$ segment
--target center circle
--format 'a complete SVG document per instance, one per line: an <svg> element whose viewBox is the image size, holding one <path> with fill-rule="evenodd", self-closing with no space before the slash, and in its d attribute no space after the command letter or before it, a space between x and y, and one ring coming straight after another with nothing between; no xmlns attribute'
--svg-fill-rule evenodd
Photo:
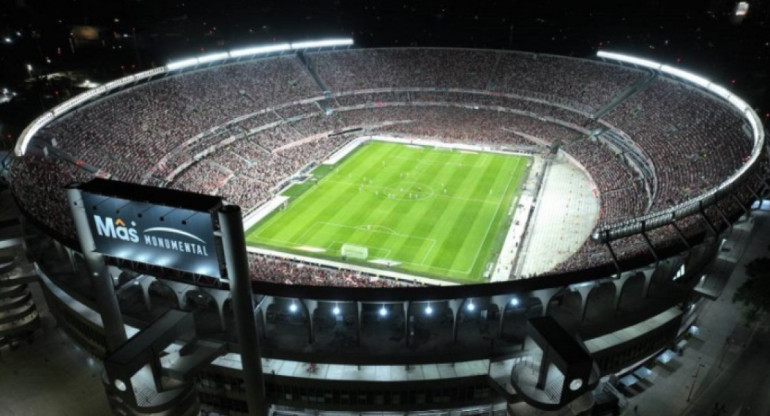
<svg viewBox="0 0 770 416"><path fill-rule="evenodd" d="M375 191L378 196L385 199L404 200L419 200L431 198L435 195L435 191L431 186L415 181L401 181L388 186L385 186Z"/></svg>

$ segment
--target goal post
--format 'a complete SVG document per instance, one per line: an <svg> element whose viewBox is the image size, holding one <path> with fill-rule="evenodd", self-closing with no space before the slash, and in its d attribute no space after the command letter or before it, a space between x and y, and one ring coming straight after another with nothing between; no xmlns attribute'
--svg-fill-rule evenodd
<svg viewBox="0 0 770 416"><path fill-rule="evenodd" d="M368 258L368 248L364 246L354 245L356 244L349 244L347 243L342 245L341 250L341 255L345 257L353 258L358 259L364 259Z"/></svg>

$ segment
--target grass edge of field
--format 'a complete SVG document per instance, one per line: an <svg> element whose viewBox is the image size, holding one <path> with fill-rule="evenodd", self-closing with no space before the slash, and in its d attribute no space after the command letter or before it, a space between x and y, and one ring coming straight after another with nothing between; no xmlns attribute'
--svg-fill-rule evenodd
<svg viewBox="0 0 770 416"><path fill-rule="evenodd" d="M532 165L527 166L528 161L533 161L533 156L519 155L514 155L520 157L525 161L525 166L518 178L518 183L514 186L512 195L504 197L510 201L506 210L497 214L501 217L498 219L493 218L493 226L498 231L493 238L489 239L484 243L489 245L486 259L481 263L483 268L493 259L495 259L495 265L497 263L512 223L515 219L515 211L513 216L507 215L511 207L517 206L523 191L521 186L529 176ZM493 267L492 273L495 272Z"/></svg>

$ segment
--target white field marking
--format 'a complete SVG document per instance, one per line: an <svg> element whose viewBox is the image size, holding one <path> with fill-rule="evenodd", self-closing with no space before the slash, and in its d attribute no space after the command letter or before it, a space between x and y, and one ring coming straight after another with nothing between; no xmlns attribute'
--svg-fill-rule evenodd
<svg viewBox="0 0 770 416"><path fill-rule="evenodd" d="M368 261L371 263L383 265L388 266L397 266L401 264L401 262L389 260L387 259L375 259Z"/></svg>
<svg viewBox="0 0 770 416"><path fill-rule="evenodd" d="M442 159L440 160L432 160L428 157L420 160L414 166L418 166L421 164L435 164L455 166L459 166L471 168L478 168L485 167L486 164L469 163L457 162L449 162ZM385 158L386 160L391 159L403 159L412 160L413 158L401 156L396 155Z"/></svg>
<svg viewBox="0 0 770 416"><path fill-rule="evenodd" d="M306 246L302 245L304 246L299 246L295 247L296 249L315 253L321 253L326 251L325 249L311 246Z"/></svg>
<svg viewBox="0 0 770 416"><path fill-rule="evenodd" d="M439 195L448 198L487 204L489 203L494 204L496 201L496 210L488 224L482 243L478 245L477 250L470 265L467 269L463 270L434 266L426 264L425 262L435 246L436 240L411 236L394 232L391 233L397 236L415 239L419 239L431 242L431 246L426 252L420 262L413 262L403 261L402 264L407 264L415 266L426 267L432 270L440 270L468 275L478 260L481 248L486 240L491 229L500 207L502 204L513 180L513 175L506 185L505 191L494 200L480 200L468 198L453 197L445 195ZM362 227L344 226L340 224L325 222L319 222L308 228L306 233L320 224L326 224L339 227L356 229ZM518 159L512 170L516 171L521 163L522 159ZM481 159L485 162L489 162L489 158L487 154L483 154ZM332 183L339 182L339 183L356 184L354 182L342 181L331 181ZM373 231L388 234L380 231L370 229L365 231ZM377 185L363 185L368 186L377 187ZM382 185L378 187L384 188Z"/></svg>
<svg viewBox="0 0 770 416"><path fill-rule="evenodd" d="M501 197L498 201L497 207L494 214L488 223L487 229L484 236L480 244L478 244L477 250L472 263L470 267L464 273L470 273L470 272L477 261L480 253L481 248L484 244L487 239L493 223L501 205L505 198ZM507 182L506 188L502 195L505 196L508 191L513 180L513 175L511 175L511 179ZM514 168L513 167L513 171L517 170L522 159L518 159Z"/></svg>
<svg viewBox="0 0 770 416"><path fill-rule="evenodd" d="M478 154L478 152L462 150L460 150L459 153L466 154Z"/></svg>
<svg viewBox="0 0 770 416"><path fill-rule="evenodd" d="M310 229L314 228L318 225L329 225L344 228L389 235L393 235L404 238L404 244L408 247L414 247L418 249L423 247L425 243L416 245L406 244L409 240L421 240L430 243L430 246L426 249L425 253L419 263L411 263L418 265L425 265L425 261L435 246L437 241L435 239L429 238L418 237L400 233L383 226L373 226L378 228L382 228L388 231L383 231L366 227L366 225L358 226L349 226L327 222L319 222L308 228ZM380 249L389 251L386 255L379 257L388 257L390 253L390 249L367 245L368 244L359 244L368 248ZM326 248L331 249L332 245L339 242L335 241Z"/></svg>
<svg viewBox="0 0 770 416"><path fill-rule="evenodd" d="M362 245L368 249L377 253L377 257L390 257L391 250L386 248L366 246ZM328 251L337 252L341 252L341 246L348 242L342 242L335 240L326 246ZM339 249L335 248L339 246Z"/></svg>
<svg viewBox="0 0 770 416"><path fill-rule="evenodd" d="M297 241L291 241L280 239L263 237L259 237L259 241L257 244L264 242L277 244L279 246L291 247L296 245Z"/></svg>
<svg viewBox="0 0 770 416"><path fill-rule="evenodd" d="M313 226L320 225L329 225L335 227L344 228L363 231L376 233L387 234L391 234L409 239L413 239L427 241L435 241L434 239L419 237L411 236L407 234L399 233L395 231L391 230L386 231L382 231L374 229L367 229L366 225L356 226L352 226L340 224L329 222L318 222ZM377 226L379 228L383 228L387 229L387 227Z"/></svg>
<svg viewBox="0 0 770 416"><path fill-rule="evenodd" d="M403 145L406 147L419 149L421 150L424 148L421 146L407 144Z"/></svg>
<svg viewBox="0 0 770 416"><path fill-rule="evenodd" d="M468 202L474 202L484 204L494 204L498 201L492 200L458 197L447 194L434 193L430 197L437 197L451 199ZM370 184L358 184L354 182L338 180L333 180L329 179L328 182L335 183L353 185L360 185L370 192L372 192L371 188L375 188L381 190L394 188L391 186ZM428 195L419 199L400 198L399 201L417 201L427 199Z"/></svg>
<svg viewBox="0 0 770 416"><path fill-rule="evenodd" d="M433 249L435 245L435 240L431 242L431 246L426 253L420 263L416 262L402 261L399 263L403 265L403 264L427 268L430 270L435 270L451 272L463 274L468 274L470 271L465 271L429 265L424 263L427 256ZM272 249L281 251L286 249L285 246L290 246L296 243L283 240L263 238L262 240L268 242L278 242L279 247L275 247ZM379 257L389 258L392 250L386 248L366 246L372 250L377 250ZM326 246L326 252L331 252L335 251L334 246L336 245L341 246L343 243L339 241L335 240ZM291 253L286 253L287 258L291 258Z"/></svg>

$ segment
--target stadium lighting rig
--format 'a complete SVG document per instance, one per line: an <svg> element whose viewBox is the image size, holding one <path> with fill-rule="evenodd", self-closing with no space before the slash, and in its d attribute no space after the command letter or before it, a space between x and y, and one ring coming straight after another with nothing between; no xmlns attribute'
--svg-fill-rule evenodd
<svg viewBox="0 0 770 416"><path fill-rule="evenodd" d="M84 92L58 105L51 110L38 117L29 124L20 135L14 150L15 156L23 156L32 138L42 128L56 117L100 95L108 93L127 84L137 82L147 78L182 69L194 67L198 65L225 61L245 57L254 57L278 52L319 48L352 46L355 42L350 38L335 38L298 42L262 45L238 49L227 52L215 53L180 60L171 62L164 66L134 74L111 81L100 87ZM27 71L31 74L33 66L26 64Z"/></svg>
<svg viewBox="0 0 770 416"><path fill-rule="evenodd" d="M173 71L205 64L248 56L253 56L278 52L291 51L330 47L336 47L351 46L355 43L349 38L342 38L340 39L328 39L277 44L251 47L239 49L228 52L215 53L193 58L184 59L168 63L165 67L167 71Z"/></svg>
<svg viewBox="0 0 770 416"><path fill-rule="evenodd" d="M291 49L291 43L282 43L279 44L264 46L251 47L234 50L229 53L230 58L237 58L247 56L251 56L270 53L286 51Z"/></svg>

